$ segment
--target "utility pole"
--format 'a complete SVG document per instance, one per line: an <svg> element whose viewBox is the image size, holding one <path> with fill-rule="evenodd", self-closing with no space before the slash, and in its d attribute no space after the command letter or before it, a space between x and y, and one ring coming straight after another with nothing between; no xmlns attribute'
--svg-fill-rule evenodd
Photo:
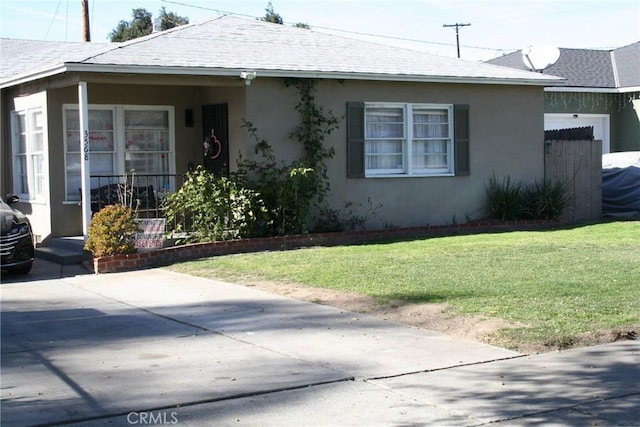
<svg viewBox="0 0 640 427"><path fill-rule="evenodd" d="M88 0L81 0L81 4L82 8L81 12L82 16L82 40L85 42L90 42L91 40L90 32L89 17L89 13Z"/></svg>
<svg viewBox="0 0 640 427"><path fill-rule="evenodd" d="M457 56L459 58L460 58L460 54L459 33L459 27L471 26L469 25L472 25L468 23L466 24L456 23L454 24L446 24L442 26L445 27L455 27L456 35Z"/></svg>

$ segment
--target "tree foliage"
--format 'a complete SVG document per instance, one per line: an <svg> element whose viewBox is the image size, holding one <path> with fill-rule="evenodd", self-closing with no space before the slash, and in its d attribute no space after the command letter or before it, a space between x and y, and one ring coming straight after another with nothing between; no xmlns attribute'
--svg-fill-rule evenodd
<svg viewBox="0 0 640 427"><path fill-rule="evenodd" d="M136 8L132 10L132 21L121 20L108 36L111 42L122 42L145 36L151 34L153 30L152 14L144 8ZM158 14L161 21L161 31L189 23L189 18L180 16L172 12L167 12L163 6Z"/></svg>
<svg viewBox="0 0 640 427"><path fill-rule="evenodd" d="M270 1L265 11L266 13L264 17L258 19L265 22L269 22L281 25L284 25L284 21L281 15L275 12L273 5ZM293 27L308 29L312 28L307 23L299 22L295 24L294 23Z"/></svg>
<svg viewBox="0 0 640 427"><path fill-rule="evenodd" d="M179 26L189 24L189 18L180 16L172 12L166 12L165 7L162 7L159 16L161 20L161 30L165 30L173 28Z"/></svg>
<svg viewBox="0 0 640 427"><path fill-rule="evenodd" d="M264 17L259 19L262 21L283 25L283 19L279 14L275 12L273 6L271 2L269 2L267 7L265 10L266 13Z"/></svg>

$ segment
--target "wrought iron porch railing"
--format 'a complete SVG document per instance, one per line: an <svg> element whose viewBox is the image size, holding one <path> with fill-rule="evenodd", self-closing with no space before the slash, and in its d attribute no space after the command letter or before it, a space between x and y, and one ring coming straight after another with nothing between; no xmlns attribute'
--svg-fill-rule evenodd
<svg viewBox="0 0 640 427"><path fill-rule="evenodd" d="M129 174L125 175L91 175L91 188L90 192L91 208L93 213L97 212L107 205L120 204L129 206L135 210L140 218L165 218L164 205L168 195L180 189L186 180L186 174ZM166 224L167 231L175 230L177 224ZM187 229L186 219L183 219L182 230Z"/></svg>

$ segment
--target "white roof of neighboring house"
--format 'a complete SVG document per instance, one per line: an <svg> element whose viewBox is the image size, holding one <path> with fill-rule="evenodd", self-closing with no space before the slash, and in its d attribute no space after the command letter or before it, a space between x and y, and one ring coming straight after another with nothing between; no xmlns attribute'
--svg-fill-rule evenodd
<svg viewBox="0 0 640 427"><path fill-rule="evenodd" d="M238 76L241 71L255 71L258 77L295 77L376 80L535 85L546 86L560 83L562 79L542 74L428 54L421 52L351 39L300 28L291 27L238 17L222 16L200 23L190 24L122 43L73 43L0 39L2 62L0 69L0 88L47 76L72 71L153 74Z"/></svg>

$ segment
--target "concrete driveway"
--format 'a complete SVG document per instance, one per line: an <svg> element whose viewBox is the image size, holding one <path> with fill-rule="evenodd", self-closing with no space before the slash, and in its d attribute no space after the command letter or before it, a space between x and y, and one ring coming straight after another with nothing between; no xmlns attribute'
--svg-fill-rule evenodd
<svg viewBox="0 0 640 427"><path fill-rule="evenodd" d="M466 341L368 316L270 294L248 287L188 276L161 269L102 275L90 275L79 266L62 266L37 259L33 273L24 278L3 276L0 288L2 301L2 426L59 425L134 425L165 424L190 426L227 425L299 426L372 425L480 425L491 423L510 425L638 425L640 420L640 346L637 341L625 341L602 346L529 356L471 341Z"/></svg>

